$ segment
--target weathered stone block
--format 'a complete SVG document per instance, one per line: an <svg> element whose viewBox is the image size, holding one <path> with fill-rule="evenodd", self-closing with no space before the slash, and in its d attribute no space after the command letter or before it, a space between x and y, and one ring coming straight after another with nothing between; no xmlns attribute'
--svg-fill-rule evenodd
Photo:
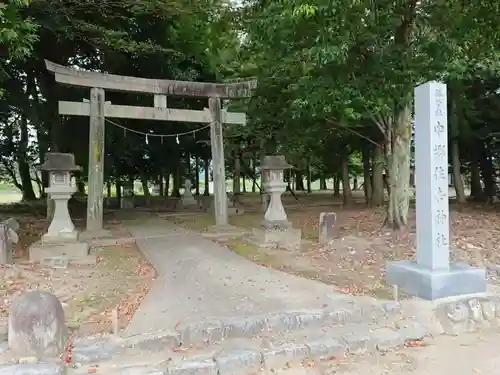
<svg viewBox="0 0 500 375"><path fill-rule="evenodd" d="M323 310L305 310L303 311L293 312L272 314L267 319L268 330L277 331L286 331L304 328L314 326L321 326L325 320L325 316Z"/></svg>
<svg viewBox="0 0 500 375"><path fill-rule="evenodd" d="M410 320L401 320L397 322L396 321L395 325L398 330L399 334L402 336L405 341L410 340L418 340L423 338L428 335L428 333L424 326L420 323L416 321Z"/></svg>
<svg viewBox="0 0 500 375"><path fill-rule="evenodd" d="M65 368L62 364L54 363L41 363L37 364L20 364L4 365L0 365L0 375L63 375L65 372Z"/></svg>
<svg viewBox="0 0 500 375"><path fill-rule="evenodd" d="M401 303L394 301L390 301L388 302L384 302L382 305L382 309L387 313L399 312L402 310L402 306Z"/></svg>
<svg viewBox="0 0 500 375"><path fill-rule="evenodd" d="M254 373L258 372L262 365L262 354L259 352L243 349L233 349L231 350L223 351L215 355L214 360L217 366L220 375L233 375L245 373Z"/></svg>
<svg viewBox="0 0 500 375"><path fill-rule="evenodd" d="M195 360L185 361L176 365L167 367L166 372L167 374L178 375L217 375L217 368L215 362L211 359L200 360Z"/></svg>
<svg viewBox="0 0 500 375"><path fill-rule="evenodd" d="M14 299L9 313L8 330L8 342L11 350L16 356L24 357L35 356L39 358L46 356L57 356L64 352L67 344L68 335L63 308L57 297L47 292L35 291L30 291Z"/></svg>
<svg viewBox="0 0 500 375"><path fill-rule="evenodd" d="M273 348L265 350L262 354L264 366L268 369L276 369L284 367L289 362L302 360L308 357L309 353L309 349L306 345L302 344L289 343Z"/></svg>
<svg viewBox="0 0 500 375"><path fill-rule="evenodd" d="M105 360L111 359L117 350L117 346L109 342L97 342L92 344L84 346L75 346L72 353L72 358L74 362L81 363L83 364L88 363Z"/></svg>
<svg viewBox="0 0 500 375"><path fill-rule="evenodd" d="M334 338L327 338L310 341L305 343L309 350L309 356L312 358L326 359L330 357L343 357L346 352L346 347L341 341Z"/></svg>
<svg viewBox="0 0 500 375"><path fill-rule="evenodd" d="M376 348L380 351L386 351L397 347L403 345L405 340L403 336L398 332L394 330L387 328L381 328L374 330L371 334L372 339Z"/></svg>
<svg viewBox="0 0 500 375"><path fill-rule="evenodd" d="M362 319L362 314L360 311L356 312L351 310L347 308L341 308L339 309L329 310L325 310L323 314L324 314L326 320L330 322L337 323L342 325L347 323L358 318Z"/></svg>
<svg viewBox="0 0 500 375"><path fill-rule="evenodd" d="M482 304L483 315L484 319L492 322L496 320L497 308L495 301L489 300L485 300Z"/></svg>
<svg viewBox="0 0 500 375"><path fill-rule="evenodd" d="M179 327L181 341L183 345L198 344L204 343L205 344L210 344L214 342L218 342L224 340L224 331L221 321L210 322L198 323L190 324L183 327Z"/></svg>
<svg viewBox="0 0 500 375"><path fill-rule="evenodd" d="M167 348L172 349L181 345L181 333L174 331L162 331L154 333L137 335L126 338L121 342L121 346L129 348L136 348L142 350L157 351L155 350L161 351Z"/></svg>
<svg viewBox="0 0 500 375"><path fill-rule="evenodd" d="M337 218L336 213L332 212L321 212L319 219L319 243L323 244L327 244L339 237L339 230L336 224Z"/></svg>
<svg viewBox="0 0 500 375"><path fill-rule="evenodd" d="M375 348L374 343L368 332L350 332L342 335L342 339L345 343L349 352L354 354L363 353L368 351L372 351Z"/></svg>
<svg viewBox="0 0 500 375"><path fill-rule="evenodd" d="M266 329L266 316L261 316L259 317L250 317L242 318L222 319L222 326L224 338L234 338L251 337L256 335L260 333Z"/></svg>

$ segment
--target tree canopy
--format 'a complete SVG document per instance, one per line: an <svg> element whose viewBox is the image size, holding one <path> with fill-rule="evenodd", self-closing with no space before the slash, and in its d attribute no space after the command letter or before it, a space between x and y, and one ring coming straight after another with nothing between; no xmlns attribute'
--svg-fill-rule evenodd
<svg viewBox="0 0 500 375"><path fill-rule="evenodd" d="M47 0L8 0L0 5L0 178L20 188L25 199L36 199L43 191L32 188L46 184L31 168L49 151L74 152L78 164L87 169L88 152L88 119L58 115L58 100L80 101L89 96L89 90L59 86L45 68L44 59L88 70L141 77L219 82L256 78L259 85L250 99L224 102L226 109L247 112L246 126L225 126L227 175L231 177L237 164L241 174L255 179L260 158L266 153L282 153L295 168L292 173L297 189L304 189L303 180L320 180L323 188L327 179L333 178L336 192L341 182L345 205L351 202L352 179L362 179L367 205L384 205L384 189L388 190L387 224L397 229L407 225L413 158L413 87L430 80L440 80L448 85L450 170L460 202L466 199L462 175L470 186L472 200L491 200L497 195L500 68L500 3L486 2L393 0L367 1L248 0L237 4L224 0L161 0L157 1L73 0L58 2ZM182 178L209 169L210 153L208 128L190 134L201 125L130 120L112 120L106 131L106 181L118 184L140 178L147 192L148 183L160 184L162 192L178 196ZM151 97L107 92L106 99L118 104L152 106ZM170 108L202 109L208 105L201 99L167 98ZM78 176L80 187L85 186L86 170ZM145 139L144 133L172 135ZM167 186L171 175L174 186ZM140 132L124 131L123 127Z"/></svg>

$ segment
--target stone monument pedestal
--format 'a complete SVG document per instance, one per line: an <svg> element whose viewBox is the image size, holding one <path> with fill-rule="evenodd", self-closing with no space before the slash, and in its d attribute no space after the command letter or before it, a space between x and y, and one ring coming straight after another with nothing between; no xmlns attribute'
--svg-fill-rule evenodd
<svg viewBox="0 0 500 375"><path fill-rule="evenodd" d="M471 294L482 293L486 291L486 275L484 269L475 268L463 263L450 264L449 269L439 270L434 270L421 266L415 261L398 261L387 264L386 276L387 282L400 288L411 295L428 300L434 300L447 297Z"/></svg>
<svg viewBox="0 0 500 375"><path fill-rule="evenodd" d="M46 190L54 202L55 207L51 223L46 233L43 235L41 240L33 244L29 250L29 258L30 262L39 262L45 264L50 264L57 259L57 263L65 264L70 263L95 263L95 258L89 257L89 247L87 243L79 241L79 233L75 228L68 211L68 201L76 190L71 184L71 179L70 172L78 169L74 163L74 156L71 154L53 153L47 153L47 158L41 169L49 171L49 177L50 185Z"/></svg>

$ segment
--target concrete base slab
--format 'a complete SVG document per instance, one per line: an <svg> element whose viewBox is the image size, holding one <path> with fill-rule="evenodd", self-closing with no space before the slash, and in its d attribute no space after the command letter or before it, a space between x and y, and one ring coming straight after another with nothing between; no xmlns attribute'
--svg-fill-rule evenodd
<svg viewBox="0 0 500 375"><path fill-rule="evenodd" d="M80 259L89 256L89 245L84 242L71 242L49 243L38 241L29 248L29 262L40 262L43 258L63 257L67 257L70 263L72 259L76 258Z"/></svg>
<svg viewBox="0 0 500 375"><path fill-rule="evenodd" d="M486 290L486 273L485 269L474 268L462 263L451 264L449 270L433 271L418 265L415 261L399 261L388 263L386 273L387 282L400 288L411 295L428 300L435 300L440 298L479 293L484 293Z"/></svg>
<svg viewBox="0 0 500 375"><path fill-rule="evenodd" d="M301 230L292 228L276 229L254 229L251 236L246 237L245 241L263 248L281 248L292 251L299 250L301 245Z"/></svg>

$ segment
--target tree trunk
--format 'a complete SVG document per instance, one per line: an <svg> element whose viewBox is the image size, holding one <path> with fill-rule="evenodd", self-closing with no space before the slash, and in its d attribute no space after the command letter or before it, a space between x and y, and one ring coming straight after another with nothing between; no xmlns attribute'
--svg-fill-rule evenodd
<svg viewBox="0 0 500 375"><path fill-rule="evenodd" d="M239 202L239 196L241 192L240 189L241 167L240 162L240 151L238 146L234 153L234 161L233 182L233 199L235 203Z"/></svg>
<svg viewBox="0 0 500 375"><path fill-rule="evenodd" d="M107 190L107 196L109 199L112 195L112 189L111 182L107 182L106 184Z"/></svg>
<svg viewBox="0 0 500 375"><path fill-rule="evenodd" d="M390 146L388 163L389 167L389 184L390 188L389 203L387 210L386 224L394 229L401 229L407 225L410 195L411 195L409 186L410 178L411 127L410 122L410 106L406 105L397 115L394 120L392 136L388 145Z"/></svg>
<svg viewBox="0 0 500 375"><path fill-rule="evenodd" d="M246 193L247 192L246 183L246 175L242 173L241 178L242 176L242 193Z"/></svg>
<svg viewBox="0 0 500 375"><path fill-rule="evenodd" d="M336 174L333 178L333 186L334 194L332 194L336 197L340 196L340 180L341 180L338 174Z"/></svg>
<svg viewBox="0 0 500 375"><path fill-rule="evenodd" d="M459 143L458 139L454 138L451 142L451 158L453 178L454 185L456 193L456 199L458 203L465 203L466 199L462 177L461 172L460 164Z"/></svg>
<svg viewBox="0 0 500 375"><path fill-rule="evenodd" d="M159 175L159 195L161 196L165 196L164 183L164 172L162 168Z"/></svg>
<svg viewBox="0 0 500 375"><path fill-rule="evenodd" d="M473 155L471 162L471 192L470 197L477 201L484 201L484 192L481 183L479 167L478 159L476 155Z"/></svg>
<svg viewBox="0 0 500 375"><path fill-rule="evenodd" d="M31 201L36 200L36 196L33 187L31 176L29 163L27 160L27 153L29 138L27 119L25 116L21 116L20 131L20 138L17 158L18 164L19 176L21 181L22 189L22 201Z"/></svg>
<svg viewBox="0 0 500 375"><path fill-rule="evenodd" d="M349 160L347 150L345 146L341 152L341 171L342 185L343 201L344 205L350 205L352 202L352 193L350 185L350 178L348 164Z"/></svg>
<svg viewBox="0 0 500 375"><path fill-rule="evenodd" d="M327 184L326 179L323 174L322 176L321 174L320 179L320 190L327 190Z"/></svg>
<svg viewBox="0 0 500 375"><path fill-rule="evenodd" d="M189 177L187 178L191 179L192 178L191 175L192 170L191 169L191 155L188 153L187 152L186 159L186 165L187 173Z"/></svg>
<svg viewBox="0 0 500 375"><path fill-rule="evenodd" d="M295 190L298 191L304 191L305 189L304 185L303 176L302 172L298 171L296 171L295 174Z"/></svg>
<svg viewBox="0 0 500 375"><path fill-rule="evenodd" d="M310 193L312 192L312 184L311 177L312 179L311 172L311 166L310 162L308 162L307 169L307 192Z"/></svg>
<svg viewBox="0 0 500 375"><path fill-rule="evenodd" d="M197 155L195 158L195 195L198 196L200 195L200 191L199 187L200 183L200 173L199 158Z"/></svg>
<svg viewBox="0 0 500 375"><path fill-rule="evenodd" d="M384 203L384 153L381 145L378 147L374 147L373 151L372 170L372 191L371 202L372 206L377 207L382 206Z"/></svg>
<svg viewBox="0 0 500 375"><path fill-rule="evenodd" d="M491 155L483 141L480 147L481 147L479 163L481 173L484 186L484 197L491 201L496 193L495 181L493 165Z"/></svg>
<svg viewBox="0 0 500 375"><path fill-rule="evenodd" d="M169 195L170 184L171 174L170 172L167 172L164 177L165 179L164 192L164 196L168 197Z"/></svg>
<svg viewBox="0 0 500 375"><path fill-rule="evenodd" d="M368 143L364 143L362 148L362 152L363 172L364 180L363 185L365 198L367 205L371 205L372 192L372 188L370 166L370 146Z"/></svg>
<svg viewBox="0 0 500 375"><path fill-rule="evenodd" d="M174 197L179 197L181 196L180 192L181 184L181 178L180 163L177 163L174 170L173 177L173 187L171 196Z"/></svg>
<svg viewBox="0 0 500 375"><path fill-rule="evenodd" d="M150 194L148 182L146 175L141 178L141 182L143 190L143 195L146 197L150 197L151 194Z"/></svg>
<svg viewBox="0 0 500 375"><path fill-rule="evenodd" d="M117 206L119 208L121 207L122 193L122 185L121 176L117 175L119 176L116 176L116 181L115 186L116 190Z"/></svg>
<svg viewBox="0 0 500 375"><path fill-rule="evenodd" d="M252 186L251 190L253 194L254 193L256 192L256 165L255 167L256 161L255 163L256 158L254 156L251 161L251 167L253 174L254 178L252 180Z"/></svg>
<svg viewBox="0 0 500 375"><path fill-rule="evenodd" d="M207 156L204 160L204 171L205 177L204 194L202 195L207 196L209 196L210 195L209 190L209 183L210 179L209 168L209 159Z"/></svg>

